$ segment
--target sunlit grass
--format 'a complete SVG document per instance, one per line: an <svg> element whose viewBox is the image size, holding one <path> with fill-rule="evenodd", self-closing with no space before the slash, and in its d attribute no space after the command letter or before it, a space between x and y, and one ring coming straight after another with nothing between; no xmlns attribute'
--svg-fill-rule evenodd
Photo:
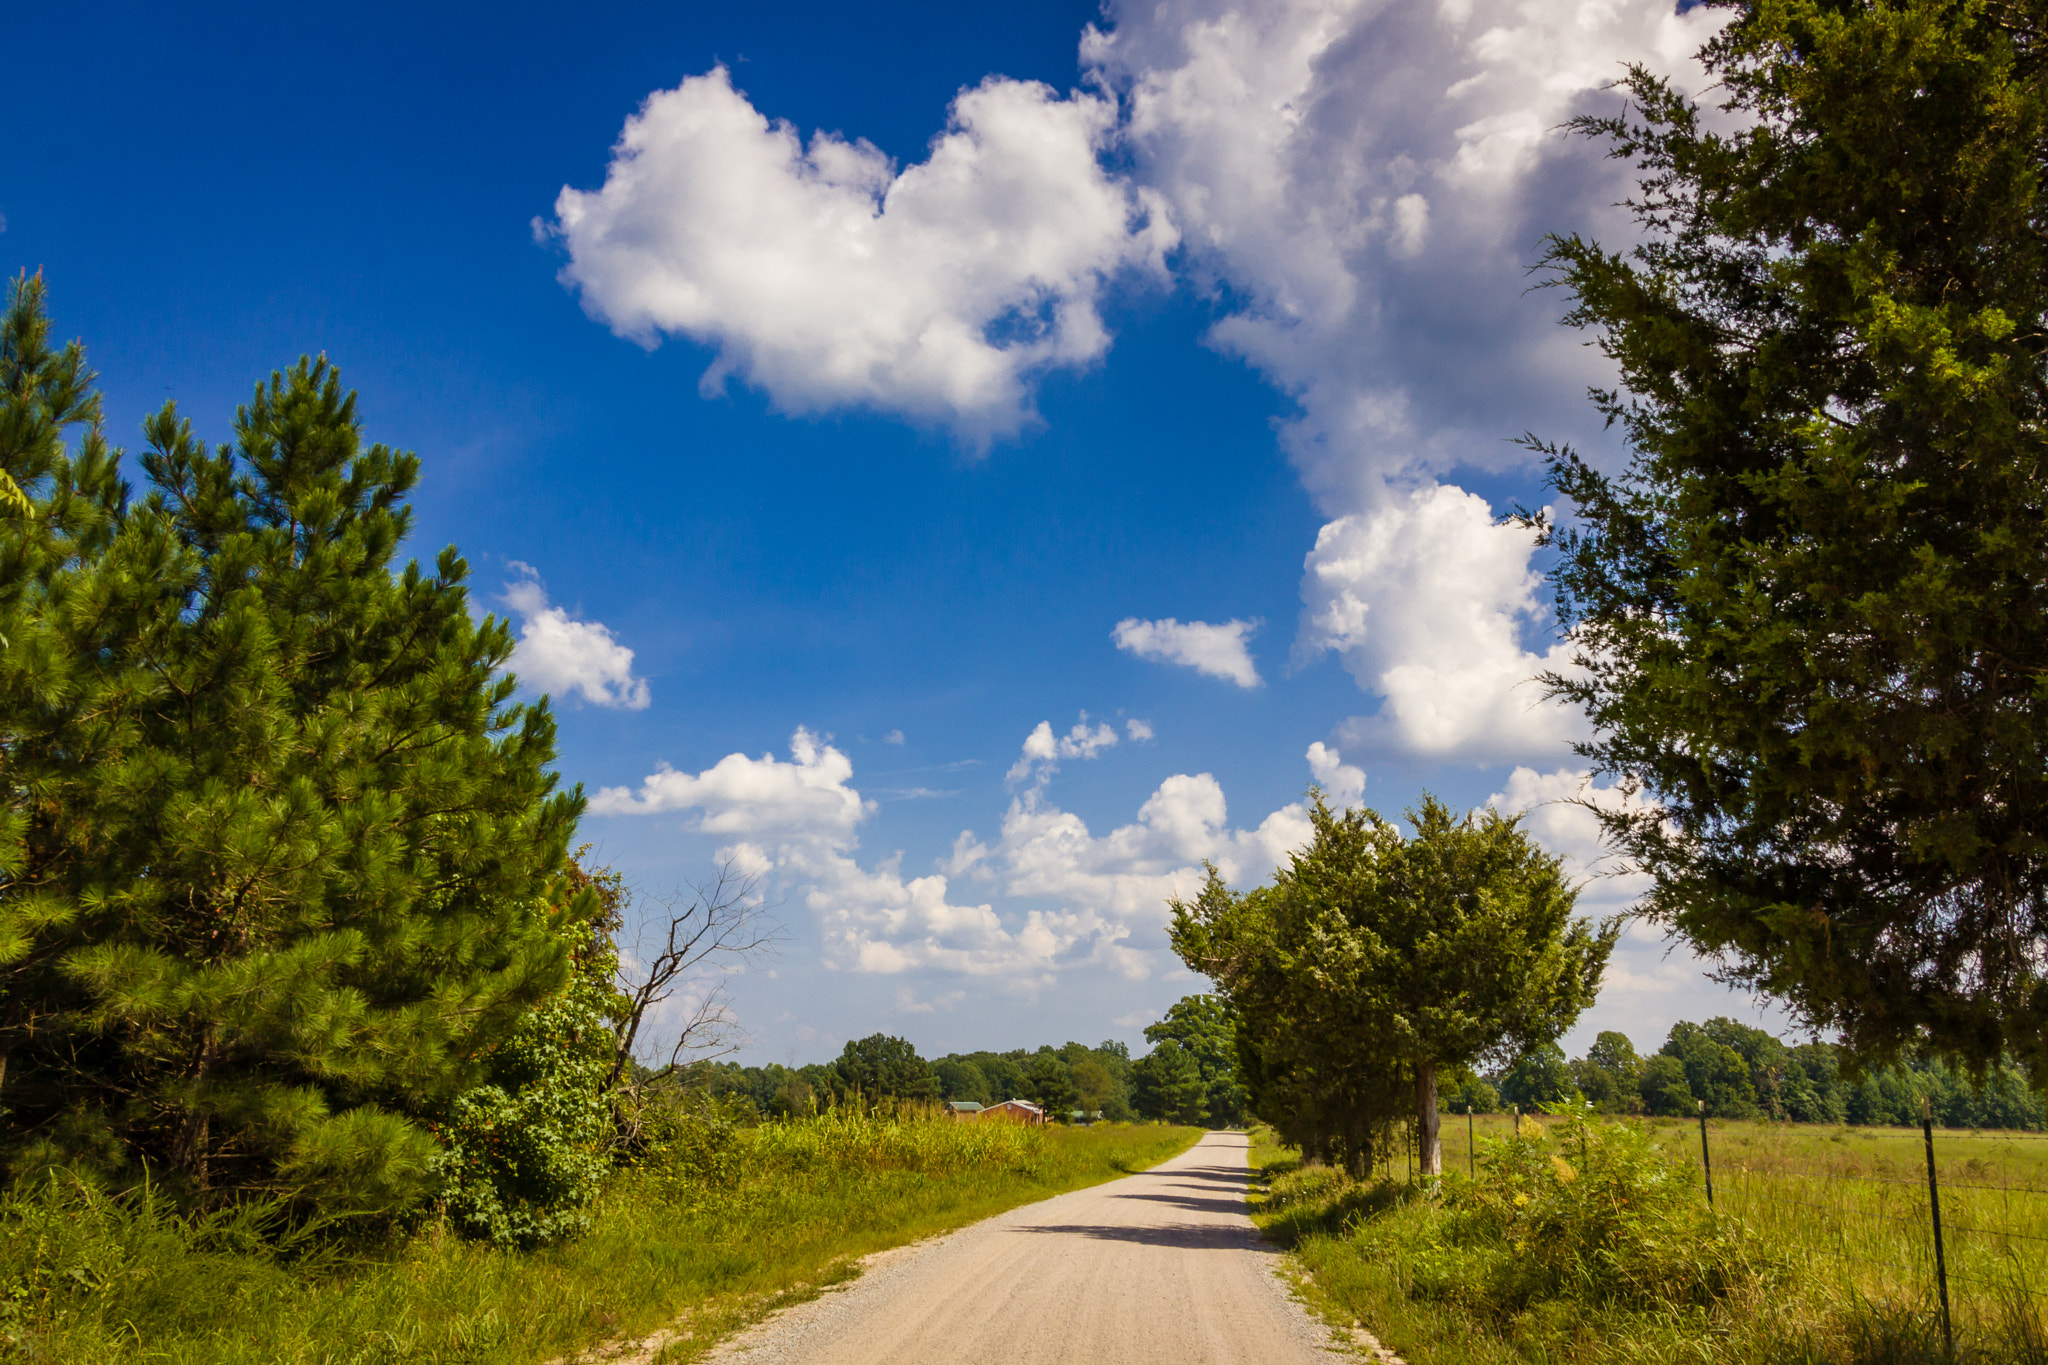
<svg viewBox="0 0 2048 1365"><path fill-rule="evenodd" d="M1254 1215L1275 1239L1293 1248L1314 1278L1313 1297L1339 1321L1356 1318L1414 1361L1492 1365L1518 1361L1671 1361L1899 1363L1946 1359L1936 1300L1924 1146L1920 1131L1709 1121L1718 1224L1750 1239L1760 1253L1760 1286L1705 1312L1624 1310L1558 1298L1497 1318L1429 1298L1425 1248L1441 1230L1441 1205L1411 1184L1399 1156L1367 1183L1301 1163L1262 1132L1252 1154L1271 1186ZM1958 1359L1981 1361L2048 1362L2048 1136L1936 1131L1935 1140ZM1646 1121L1666 1159L1699 1175L1700 1137L1696 1121ZM1444 1121L1447 1182L1455 1189L1470 1169L1465 1115ZM1507 1117L1478 1118L1471 1127L1481 1148L1510 1129Z"/></svg>
<svg viewBox="0 0 2048 1365"><path fill-rule="evenodd" d="M326 1253L291 1262L266 1253L255 1229L197 1224L133 1199L118 1203L68 1184L14 1192L0 1214L1 1358L78 1365L165 1361L179 1365L368 1365L372 1362L535 1362L574 1353L603 1340L677 1328L662 1359L684 1361L774 1304L844 1277L858 1257L972 1222L1019 1204L1144 1168L1187 1148L1200 1134L1192 1129L1107 1125L1078 1130L956 1123L937 1116L838 1115L742 1130L720 1172L710 1180L659 1166L620 1173L594 1210L590 1232L567 1245L534 1253L491 1249L429 1227L398 1245L348 1261Z"/></svg>

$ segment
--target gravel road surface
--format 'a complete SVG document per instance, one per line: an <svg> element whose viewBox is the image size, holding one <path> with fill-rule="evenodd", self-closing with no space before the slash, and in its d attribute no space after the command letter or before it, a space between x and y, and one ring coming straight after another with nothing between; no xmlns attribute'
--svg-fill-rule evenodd
<svg viewBox="0 0 2048 1365"><path fill-rule="evenodd" d="M1343 1348L1291 1298L1276 1274L1277 1258L1246 1217L1247 1141L1243 1134L1211 1133L1186 1153L1144 1173L1026 1206L948 1235L870 1259L859 1279L773 1317L714 1351L707 1359L727 1365L1011 1365L1021 1362L1087 1362L1098 1365L1329 1365Z"/></svg>

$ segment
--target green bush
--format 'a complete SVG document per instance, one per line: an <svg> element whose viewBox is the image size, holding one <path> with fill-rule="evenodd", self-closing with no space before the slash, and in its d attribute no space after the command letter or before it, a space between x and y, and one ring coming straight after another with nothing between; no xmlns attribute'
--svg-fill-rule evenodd
<svg viewBox="0 0 2048 1365"><path fill-rule="evenodd" d="M1717 1217L1706 1207L1693 1169L1664 1158L1641 1125L1594 1120L1592 1108L1580 1100L1556 1107L1566 1120L1548 1131L1529 1119L1512 1136L1485 1142L1477 1180L1446 1180L1441 1211L1426 1222L1421 1243L1409 1252L1414 1296L1447 1301L1499 1322L1558 1303L1654 1311L1706 1310L1759 1285L1764 1268L1757 1245L1739 1225Z"/></svg>
<svg viewBox="0 0 2048 1365"><path fill-rule="evenodd" d="M632 1161L650 1171L667 1187L670 1197L680 1197L691 1189L712 1193L729 1189L737 1183L746 1169L748 1155L741 1144L744 1129L758 1118L752 1102L744 1095L714 1095L701 1090L659 1087L640 1095L635 1102L634 1126L639 1130Z"/></svg>
<svg viewBox="0 0 2048 1365"><path fill-rule="evenodd" d="M450 1222L463 1233L500 1245L528 1248L554 1242L587 1226L587 1211L612 1163L612 1121L602 1086L608 1067L611 1033L600 996L581 979L564 997L528 1015L487 1060L486 1082L455 1097L436 1133L444 1146L431 1163L441 1182L440 1196Z"/></svg>

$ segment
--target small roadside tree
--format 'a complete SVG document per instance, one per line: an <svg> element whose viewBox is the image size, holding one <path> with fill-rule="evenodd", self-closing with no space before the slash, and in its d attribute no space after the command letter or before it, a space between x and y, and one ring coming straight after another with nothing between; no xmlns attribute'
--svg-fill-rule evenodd
<svg viewBox="0 0 2048 1365"><path fill-rule="evenodd" d="M1141 1116L1189 1125L1199 1124L1205 1121L1204 1087L1198 1062L1192 1052L1172 1038L1160 1041L1152 1052L1133 1064L1134 1106Z"/></svg>
<svg viewBox="0 0 2048 1365"><path fill-rule="evenodd" d="M1215 875L1196 902L1174 904L1173 944L1192 968L1215 976L1250 1028L1293 1033L1284 1070L1370 1069L1377 1079L1353 1081L1353 1093L1384 1099L1397 1082L1409 1087L1405 1109L1417 1122L1422 1173L1441 1172L1437 1076L1440 1069L1515 1056L1555 1039L1592 1000L1619 928L1597 928L1572 916L1577 896L1556 858L1543 851L1510 819L1489 808L1459 819L1432 796L1407 815L1416 833L1408 839L1371 811L1333 812L1318 793L1311 812L1313 838L1255 901L1233 896Z"/></svg>

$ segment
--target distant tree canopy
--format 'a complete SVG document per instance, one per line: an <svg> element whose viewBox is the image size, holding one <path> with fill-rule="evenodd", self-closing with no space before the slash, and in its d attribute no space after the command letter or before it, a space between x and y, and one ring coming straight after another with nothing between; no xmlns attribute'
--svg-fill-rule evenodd
<svg viewBox="0 0 2048 1365"><path fill-rule="evenodd" d="M1144 1029L1146 1039L1158 1049L1171 1040L1190 1058L1197 1070L1201 1092L1198 1119L1177 1121L1203 1121L1214 1127L1241 1127L1247 1120L1248 1095L1237 1077L1238 1023L1224 998L1209 993L1184 997L1169 1008L1165 1017ZM1188 1107L1179 1103L1153 1114L1139 1101L1138 1112L1149 1117L1186 1113Z"/></svg>
<svg viewBox="0 0 2048 1365"><path fill-rule="evenodd" d="M833 1066L835 1088L841 1092L855 1094L866 1100L936 1100L940 1098L938 1076L907 1040L878 1032L862 1039L848 1042Z"/></svg>
<svg viewBox="0 0 2048 1365"><path fill-rule="evenodd" d="M1191 969L1210 975L1239 1018L1241 1074L1255 1112L1303 1149L1362 1170L1384 1144L1388 1125L1405 1113L1420 1123L1423 1173L1439 1170L1437 1075L1485 1058L1511 1057L1554 1039L1590 1004L1617 932L1573 919L1576 893L1559 866L1510 819L1489 808L1457 818L1431 796L1407 815L1416 833L1408 839L1371 811L1335 812L1318 796L1311 812L1313 838L1267 886L1238 896L1213 871L1197 899L1173 903L1172 945Z"/></svg>
<svg viewBox="0 0 2048 1365"><path fill-rule="evenodd" d="M1605 1113L1633 1113L1634 1098L1639 1092L1643 1064L1628 1036L1616 1031L1604 1031L1599 1034L1584 1059L1572 1062L1570 1067L1572 1080L1583 1097Z"/></svg>
<svg viewBox="0 0 2048 1365"><path fill-rule="evenodd" d="M448 548L429 571L395 559L410 529L416 457L364 442L354 402L324 358L272 377L235 416L233 443L209 449L169 405L148 422L142 497L120 479L80 349L51 344L40 279L22 279L0 328L0 467L30 500L31 516L0 516L0 987L0 1099L5 1163L16 1173L60 1163L122 1177L148 1171L194 1203L267 1192L332 1212L390 1213L419 1198L432 1181L431 1117L481 1075L491 1050L570 981L574 938L595 911L561 880L582 796L554 790L554 727L545 705L513 705L512 637L501 620L472 617L464 562Z"/></svg>
<svg viewBox="0 0 2048 1365"><path fill-rule="evenodd" d="M1830 1043L1787 1044L1766 1031L1719 1016L1702 1023L1676 1022L1658 1052L1639 1058L1629 1038L1617 1032L1601 1032L1585 1056L1566 1065L1555 1047L1537 1048L1498 1074L1498 1107L1515 1102L1526 1112L1580 1094L1606 1113L1690 1118L1704 1108L1710 1117L1883 1125L1916 1124L1925 1097L1937 1122L1948 1127L2038 1130L2048 1125L2048 1109L2016 1064L2006 1058L1977 1078L1924 1048L1899 1061L1850 1072L1842 1049ZM1448 1112L1463 1112L1464 1097L1449 1101ZM1497 1107L1474 1103L1477 1113Z"/></svg>
<svg viewBox="0 0 2048 1365"><path fill-rule="evenodd" d="M1207 1116L1205 1101L1206 1091L1200 1065L1194 1052L1173 1038L1165 1038L1133 1067L1133 1105L1141 1116L1176 1123L1194 1125L1203 1123Z"/></svg>
<svg viewBox="0 0 2048 1365"><path fill-rule="evenodd" d="M1550 681L1595 723L1585 755L1655 801L1604 813L1610 836L1656 880L1645 910L1863 1058L1894 1057L1925 1041L1971 1067L1996 1067L2008 1054L2048 1085L2048 507L2048 201L2048 59L2042 7L1975 0L1747 0L1702 54L1726 115L1703 121L1696 106L1646 68L1630 71L1625 113L1578 122L1640 168L1639 248L1620 256L1575 236L1553 239L1546 261L1576 300L1568 321L1594 330L1622 382L1594 397L1634 452L1625 473L1609 477L1566 450L1551 450L1551 476L1573 519L1544 529L1561 558L1553 579L1579 667ZM1710 1091L1740 1093L1736 1079L1701 1076Z"/></svg>
<svg viewBox="0 0 2048 1365"><path fill-rule="evenodd" d="M1500 1076L1497 1087L1500 1101L1528 1112L1533 1112L1580 1094L1564 1053L1555 1043L1546 1042L1527 1052Z"/></svg>

